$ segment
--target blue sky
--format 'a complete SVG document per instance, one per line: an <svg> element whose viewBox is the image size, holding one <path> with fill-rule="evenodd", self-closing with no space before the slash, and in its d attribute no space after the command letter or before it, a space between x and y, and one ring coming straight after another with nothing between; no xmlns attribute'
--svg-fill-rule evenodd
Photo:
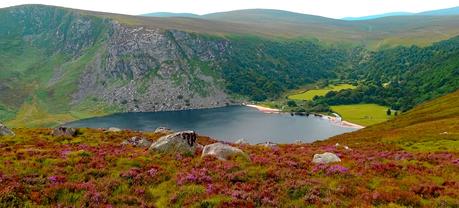
<svg viewBox="0 0 459 208"><path fill-rule="evenodd" d="M242 9L261 8L286 10L296 12L317 15L334 18L339 18L351 16L364 16L383 13L403 11L410 12L418 12L459 6L459 0L128 0L31 0L0 0L0 7L4 7L23 4L43 4L61 6L89 10L128 14L134 15L153 12L185 12L201 14Z"/></svg>

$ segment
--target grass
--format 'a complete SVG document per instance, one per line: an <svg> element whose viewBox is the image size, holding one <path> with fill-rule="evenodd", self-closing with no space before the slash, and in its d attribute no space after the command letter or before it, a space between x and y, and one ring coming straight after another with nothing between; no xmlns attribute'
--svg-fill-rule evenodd
<svg viewBox="0 0 459 208"><path fill-rule="evenodd" d="M407 112L403 113L391 120L365 128L365 129L350 134L340 135L329 140L329 142L336 142L340 140L346 140L347 142L356 141L361 141L389 143L408 151L415 152L458 152L459 148L459 104L457 101L459 98L459 91L422 104Z"/></svg>
<svg viewBox="0 0 459 208"><path fill-rule="evenodd" d="M349 84L339 84L337 85L331 85L325 88L310 90L298 94L294 94L287 97L290 99L295 100L314 100L312 99L316 96L325 96L328 92L333 91L338 91L346 89L354 89L357 87Z"/></svg>
<svg viewBox="0 0 459 208"><path fill-rule="evenodd" d="M386 112L389 107L382 106L375 104L355 104L351 105L345 105L331 106L331 109L343 117L344 120L361 125L366 126L372 125L374 124L381 123L388 120L391 116L387 116Z"/></svg>

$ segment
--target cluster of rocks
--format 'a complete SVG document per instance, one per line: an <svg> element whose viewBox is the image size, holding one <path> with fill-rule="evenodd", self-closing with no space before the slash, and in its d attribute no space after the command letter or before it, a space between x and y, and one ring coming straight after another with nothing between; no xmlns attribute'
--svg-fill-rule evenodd
<svg viewBox="0 0 459 208"><path fill-rule="evenodd" d="M155 130L155 133L168 134L161 137L155 143L147 139L147 138L135 136L122 142L122 145L131 145L135 147L148 149L150 151L158 152L168 154L194 154L198 148L202 148L201 157L212 156L220 160L227 160L237 156L241 156L249 160L250 160L249 156L240 149L227 144L221 143L220 142L211 144L204 146L198 143L197 138L197 134L193 131L184 131L173 133L171 129L161 127ZM336 154L328 152L320 154L314 154L312 162L316 164L324 164L340 162L342 161ZM77 135L77 130L73 128L59 127L50 132L52 136L64 136L73 137ZM11 135L15 135L12 131L0 123L0 136ZM271 142L257 144L269 148L277 147L277 144ZM239 139L234 144L245 145L250 144L244 139ZM109 128L108 132L117 132L122 130L115 128ZM348 146L343 146L346 150L350 150ZM334 145L338 147L342 145L338 144Z"/></svg>
<svg viewBox="0 0 459 208"><path fill-rule="evenodd" d="M1 123L0 124L0 136L15 136L15 133L10 129Z"/></svg>
<svg viewBox="0 0 459 208"><path fill-rule="evenodd" d="M227 160L237 156L241 156L245 158L249 159L248 155L241 150L228 144L218 143L211 144L204 146L197 142L197 134L193 131L180 131L182 132L172 133L159 138L156 142L152 142L145 138L138 137L134 137L127 140L122 143L124 145L131 145L135 147L148 148L149 151L162 153L165 154L189 154L193 155L197 149L202 148L202 157L211 156L221 160ZM163 133L165 131L169 132L171 129L162 129L160 132L158 128L155 132Z"/></svg>

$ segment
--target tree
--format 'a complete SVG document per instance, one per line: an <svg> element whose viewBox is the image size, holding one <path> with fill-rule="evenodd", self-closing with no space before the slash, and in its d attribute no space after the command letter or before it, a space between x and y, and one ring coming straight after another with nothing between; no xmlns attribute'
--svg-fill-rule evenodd
<svg viewBox="0 0 459 208"><path fill-rule="evenodd" d="M386 113L389 117L390 116L392 112L391 113L391 109L388 109Z"/></svg>
<svg viewBox="0 0 459 208"><path fill-rule="evenodd" d="M291 107L296 107L297 105L295 101L291 100L290 99L287 103L288 106Z"/></svg>

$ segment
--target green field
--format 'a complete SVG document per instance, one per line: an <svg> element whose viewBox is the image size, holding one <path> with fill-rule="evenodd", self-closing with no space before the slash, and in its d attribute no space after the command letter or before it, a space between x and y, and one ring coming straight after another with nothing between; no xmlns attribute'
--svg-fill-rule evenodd
<svg viewBox="0 0 459 208"><path fill-rule="evenodd" d="M349 84L340 84L338 85L331 85L325 88L319 89L309 90L301 93L288 96L289 99L296 100L314 100L312 99L316 96L323 96L327 94L328 92L333 91L338 91L346 89L354 89L357 87Z"/></svg>
<svg viewBox="0 0 459 208"><path fill-rule="evenodd" d="M344 120L361 125L367 126L383 122L389 119L386 113L388 107L381 106L376 104L354 104L352 105L345 105L331 106L331 109L340 115L341 115Z"/></svg>

